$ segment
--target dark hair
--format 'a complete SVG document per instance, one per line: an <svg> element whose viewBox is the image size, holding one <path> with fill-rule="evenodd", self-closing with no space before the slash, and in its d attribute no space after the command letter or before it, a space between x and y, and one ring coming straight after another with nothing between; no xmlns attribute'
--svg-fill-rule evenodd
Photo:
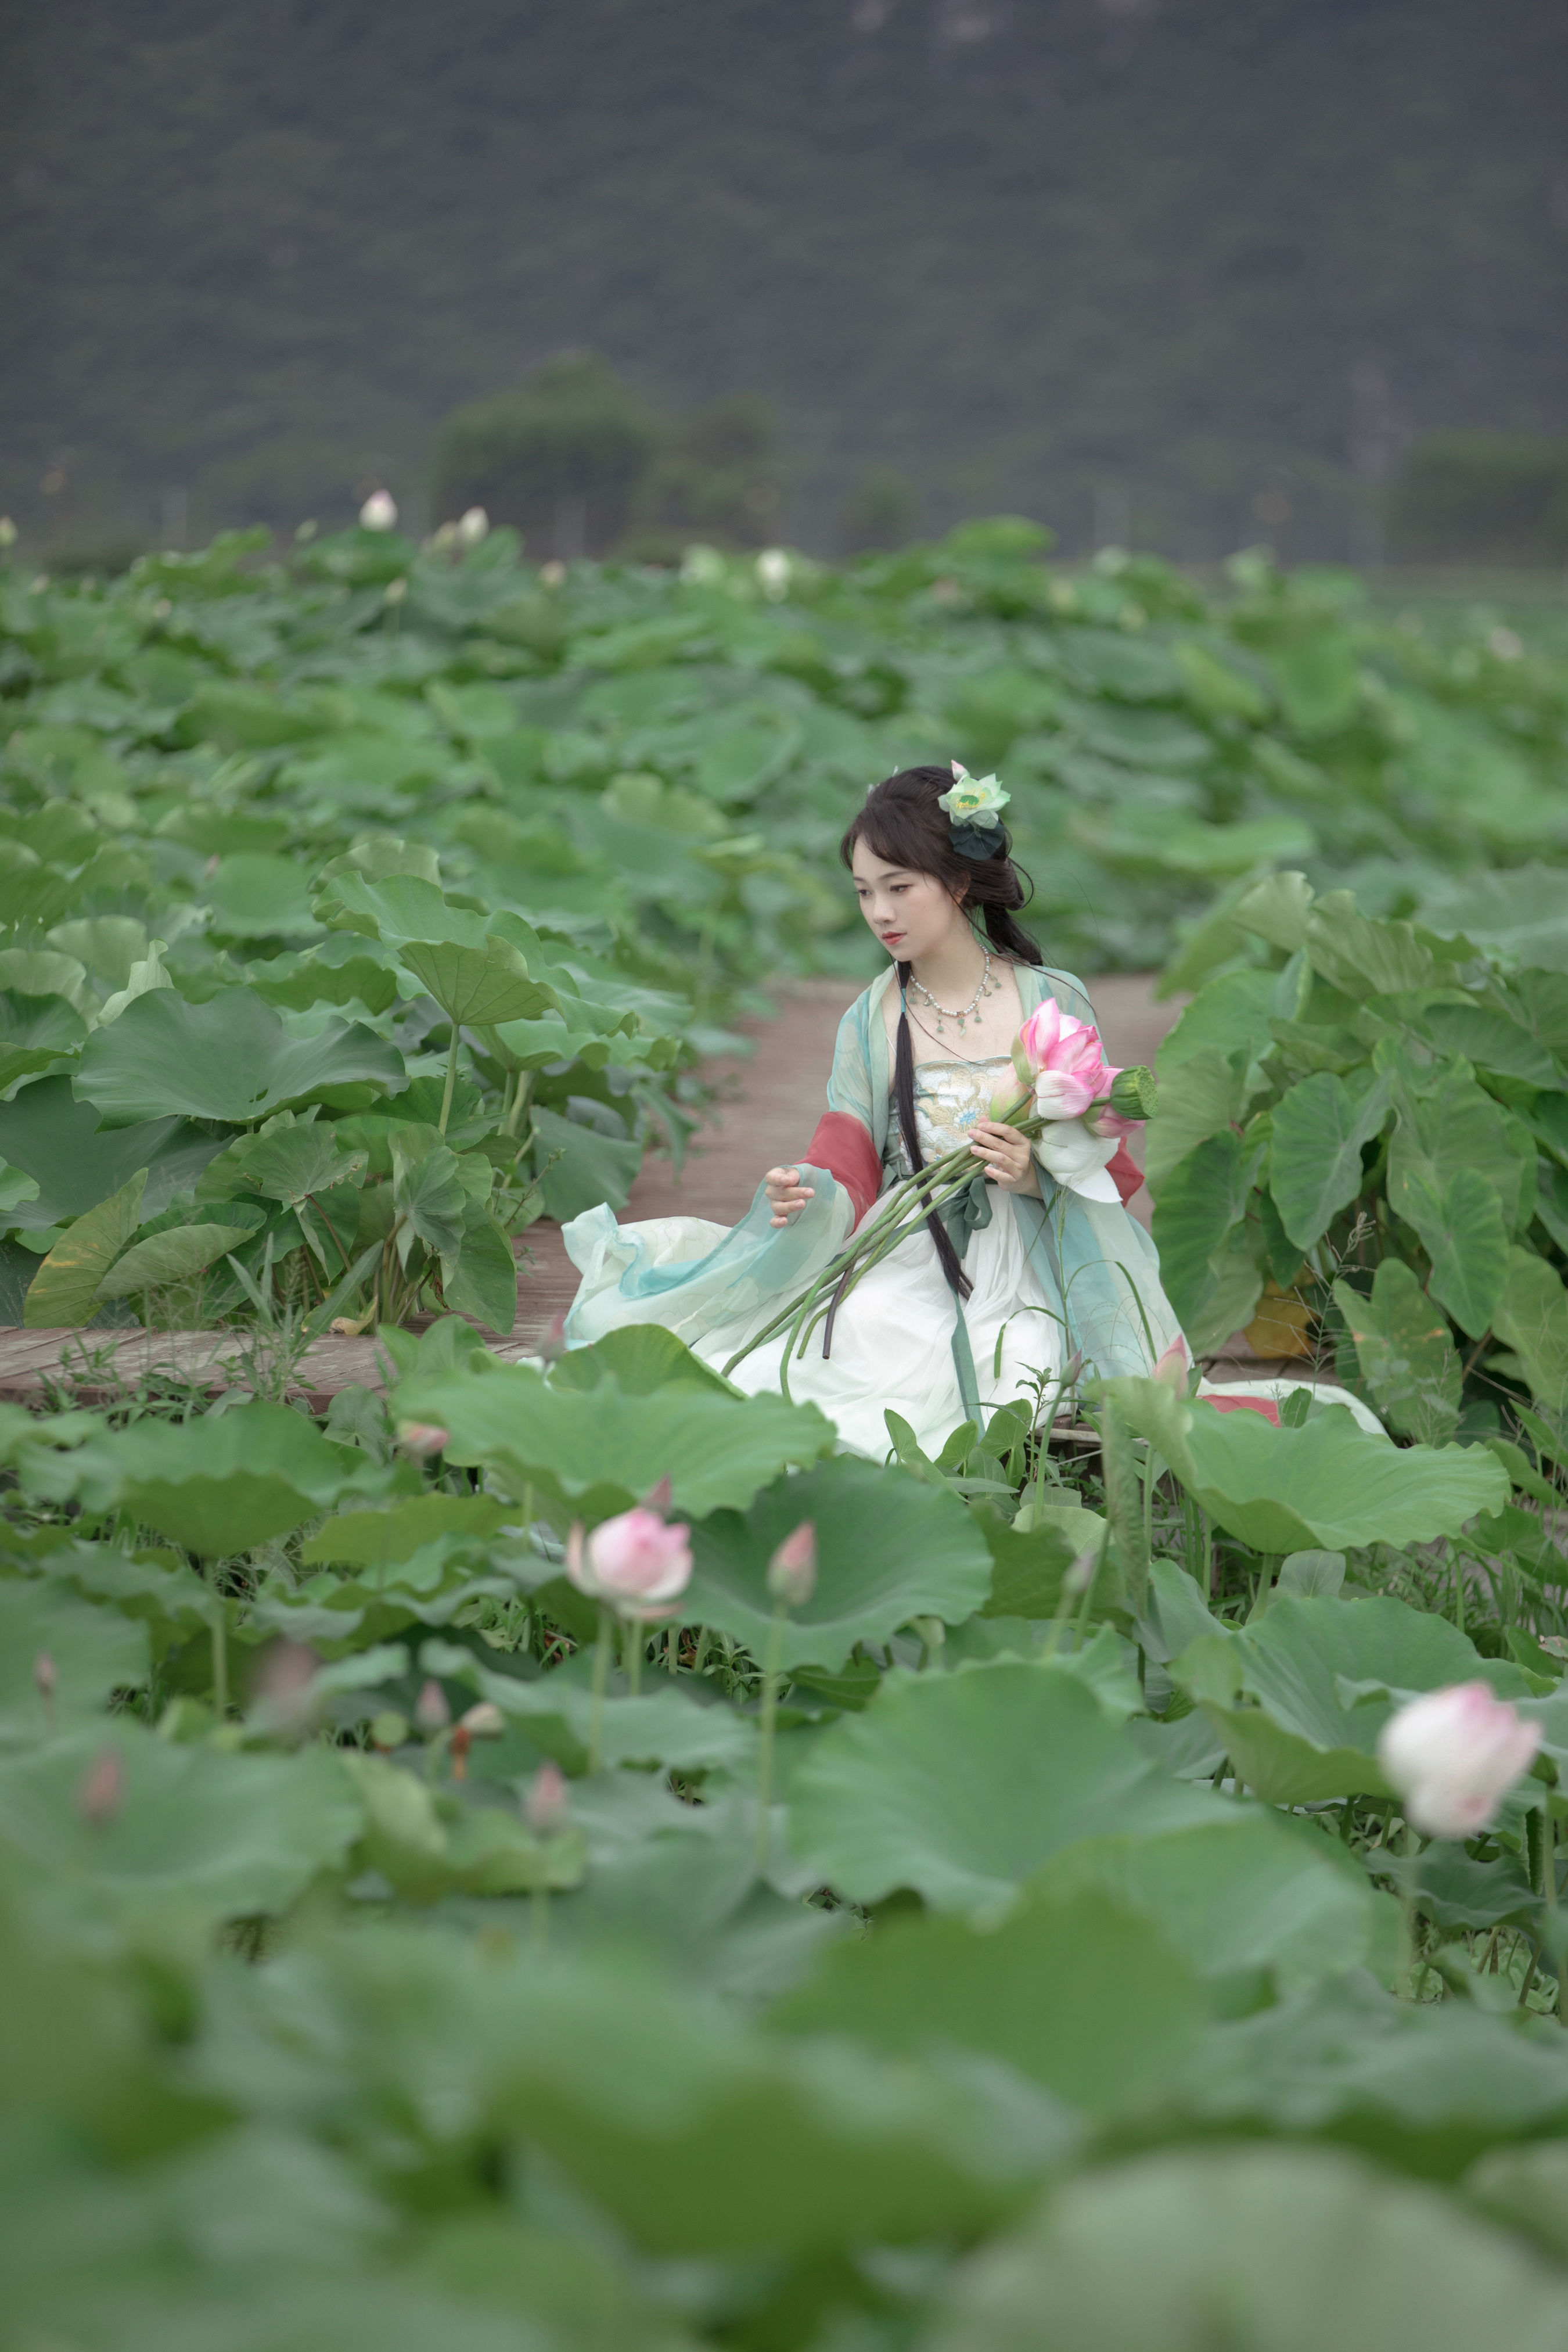
<svg viewBox="0 0 1568 2352"><path fill-rule="evenodd" d="M887 864L936 877L973 919L979 918L992 948L1015 961L1039 966L1044 960L1035 940L1013 919L1033 891L1012 860L1010 836L1001 827L993 856L969 859L955 848L949 816L937 803L955 781L950 769L932 765L904 769L873 786L841 841L841 860L850 868L856 844L862 841ZM906 1012L902 1003L895 1046L894 1095L905 1150L916 1173L925 1168L915 1120L912 1048ZM934 1212L927 1222L944 1275L959 1297L968 1297L971 1287L941 1219ZM910 978L909 964L897 965L901 999Z"/></svg>

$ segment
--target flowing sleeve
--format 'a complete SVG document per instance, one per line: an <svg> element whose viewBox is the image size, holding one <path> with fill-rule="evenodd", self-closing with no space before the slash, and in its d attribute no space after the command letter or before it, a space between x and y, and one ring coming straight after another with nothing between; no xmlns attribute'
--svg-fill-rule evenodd
<svg viewBox="0 0 1568 2352"><path fill-rule="evenodd" d="M565 1328L569 1346L585 1345L632 1321L658 1323L694 1346L720 1335L737 1345L816 1276L839 1251L880 1189L882 1147L886 1129L885 1033L881 1015L882 984L873 983L841 1020L828 1091L828 1108L800 1162L811 1170L811 1197L789 1225L774 1226L764 1184L759 1182L747 1213L731 1229L694 1218L671 1218L619 1225L606 1205L588 1211L563 1227L562 1241L583 1277Z"/></svg>

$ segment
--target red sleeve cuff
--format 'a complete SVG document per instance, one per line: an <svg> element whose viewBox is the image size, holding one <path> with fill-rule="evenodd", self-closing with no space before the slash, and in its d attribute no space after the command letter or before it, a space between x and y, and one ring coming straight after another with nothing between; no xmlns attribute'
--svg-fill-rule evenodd
<svg viewBox="0 0 1568 2352"><path fill-rule="evenodd" d="M861 1122L851 1115L830 1111L822 1117L803 1157L804 1162L831 1174L852 1197L857 1224L880 1193L882 1166L871 1137Z"/></svg>

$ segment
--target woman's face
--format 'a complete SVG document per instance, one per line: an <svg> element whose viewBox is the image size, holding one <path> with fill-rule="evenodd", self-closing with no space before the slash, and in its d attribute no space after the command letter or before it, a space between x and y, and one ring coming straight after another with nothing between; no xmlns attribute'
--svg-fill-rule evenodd
<svg viewBox="0 0 1568 2352"><path fill-rule="evenodd" d="M851 869L862 914L874 934L896 961L916 962L937 951L967 925L959 906L937 877L886 863L862 839L855 843Z"/></svg>

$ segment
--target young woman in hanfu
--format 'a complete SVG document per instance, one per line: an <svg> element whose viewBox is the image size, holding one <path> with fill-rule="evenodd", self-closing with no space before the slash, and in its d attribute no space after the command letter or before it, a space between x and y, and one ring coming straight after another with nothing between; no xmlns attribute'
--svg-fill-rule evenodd
<svg viewBox="0 0 1568 2352"><path fill-rule="evenodd" d="M1142 1180L1124 1147L1065 1119L1037 1144L988 1114L993 1095L1014 1086L1010 1050L1025 1018L1046 1001L1092 1024L1088 995L1072 975L1049 968L1015 917L1026 898L999 814L1006 793L936 767L915 767L873 786L841 845L865 919L891 961L842 1018L827 1091L829 1108L797 1165L768 1171L746 1217L731 1230L698 1218L663 1219L618 1227L605 1206L577 1217L563 1236L583 1281L566 1326L568 1345L582 1345L632 1321L662 1324L721 1369L832 1260L888 1184L969 1141L978 1181L862 1277L789 1372L789 1393L814 1402L835 1422L844 1446L880 1460L888 1453L890 1409L935 1453L957 1424L1030 1394L1077 1354L1085 1375L1146 1371L1178 1335L1149 1238L1124 1205ZM749 1392L779 1388L782 1339L746 1354L730 1377Z"/></svg>

